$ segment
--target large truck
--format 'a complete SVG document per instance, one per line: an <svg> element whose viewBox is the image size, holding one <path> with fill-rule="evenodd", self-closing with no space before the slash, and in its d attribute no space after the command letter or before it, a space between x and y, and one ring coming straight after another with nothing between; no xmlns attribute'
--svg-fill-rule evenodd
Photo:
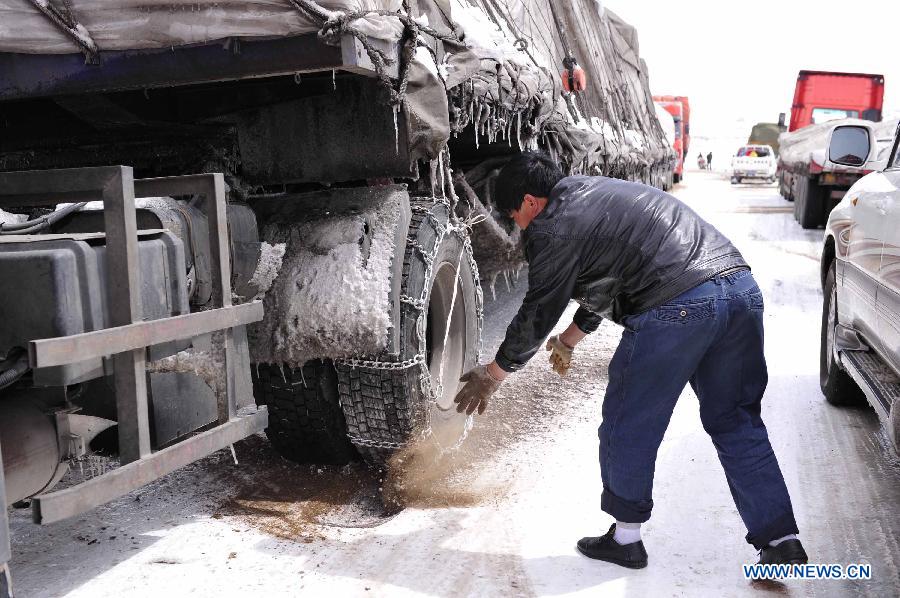
<svg viewBox="0 0 900 598"><path fill-rule="evenodd" d="M691 130L690 126L691 116L691 112L689 98L685 96L661 95L654 95L653 99L673 115L680 122L675 125L680 129L681 153L684 161L690 159L690 150ZM682 170L676 177L676 183L683 178L683 163Z"/></svg>
<svg viewBox="0 0 900 598"><path fill-rule="evenodd" d="M833 120L853 118L877 122L881 121L884 93L884 75L801 70L798 75L791 112L789 131L793 132L813 124L819 124Z"/></svg>
<svg viewBox="0 0 900 598"><path fill-rule="evenodd" d="M867 172L863 167L845 167L826 161L826 155L831 132L838 124L877 123L881 121L884 90L884 76L873 74L845 73L803 70L799 73L796 85L789 129L779 137L779 158L777 175L781 196L790 201L795 201L794 218L805 228L816 228L824 225L831 210L840 201L847 189Z"/></svg>
<svg viewBox="0 0 900 598"><path fill-rule="evenodd" d="M478 362L481 343L482 289L524 266L519 234L510 220L492 207L493 182L504 162L519 151L539 149L552 154L566 171L638 180L661 187L671 181L675 158L657 118L635 30L598 2L575 0L563 11L548 0L528 0L524 11L481 0L220 2L177 10L165 2L0 2L0 363L0 492L7 504L30 505L35 523L48 524L77 515L262 429L282 456L301 462L342 463L361 457L378 466L413 441L450 451L464 442L473 419L456 413L453 402L460 374ZM5 512L0 518L0 588L9 591L9 534ZM114 458L104 474L84 480L78 463L102 456Z"/></svg>
<svg viewBox="0 0 900 598"><path fill-rule="evenodd" d="M777 157L780 150L779 138L781 134L787 131L787 127L785 123L786 117L786 113L780 113L778 123L761 122L754 125L748 138L747 145L759 145L770 146L774 151Z"/></svg>
<svg viewBox="0 0 900 598"><path fill-rule="evenodd" d="M684 165L686 156L685 149L685 140L684 107L680 101L661 101L655 99L655 104L669 114L672 120L674 130L674 134L671 139L670 143L676 157L676 163L673 172L673 184L678 183L683 179L684 173Z"/></svg>
<svg viewBox="0 0 900 598"><path fill-rule="evenodd" d="M884 152L891 144L897 125L897 119L877 123L856 119L841 119L807 127L795 133L785 134L781 137L781 152L778 162L779 190L782 196L794 203L794 217L804 229L817 228L825 224L831 211L841 200L846 192L854 183L874 169L878 160L885 160ZM829 159L828 150L832 132L840 126L855 126L867 129L871 142L872 152L865 163L855 165L839 164Z"/></svg>

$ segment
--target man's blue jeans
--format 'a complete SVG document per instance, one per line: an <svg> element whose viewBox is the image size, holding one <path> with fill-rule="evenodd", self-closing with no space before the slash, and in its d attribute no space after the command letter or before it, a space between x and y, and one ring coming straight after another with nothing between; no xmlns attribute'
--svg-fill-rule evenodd
<svg viewBox="0 0 900 598"><path fill-rule="evenodd" d="M763 347L763 296L748 269L712 279L658 307L624 319L625 332L609 367L609 381L603 405L603 420L599 429L601 470L603 485L601 508L621 522L643 522L649 519L653 505L652 488L657 453L677 400L688 381L699 398L700 417L717 450L733 499L748 531L747 540L759 549L774 539L798 532L788 492L759 411L768 379Z"/></svg>

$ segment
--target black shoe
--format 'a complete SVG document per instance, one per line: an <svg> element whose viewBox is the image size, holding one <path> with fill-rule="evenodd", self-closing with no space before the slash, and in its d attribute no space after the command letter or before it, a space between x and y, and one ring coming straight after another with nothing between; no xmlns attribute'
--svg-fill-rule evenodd
<svg viewBox="0 0 900 598"><path fill-rule="evenodd" d="M614 540L615 524L613 524L607 533L600 537L585 537L577 542L577 550L587 557L612 563L625 567L633 569L645 568L648 563L648 556L642 541L622 545Z"/></svg>
<svg viewBox="0 0 900 598"><path fill-rule="evenodd" d="M760 556L758 564L806 564L808 561L808 557L799 539L791 539L782 542L775 546L767 546L760 551Z"/></svg>

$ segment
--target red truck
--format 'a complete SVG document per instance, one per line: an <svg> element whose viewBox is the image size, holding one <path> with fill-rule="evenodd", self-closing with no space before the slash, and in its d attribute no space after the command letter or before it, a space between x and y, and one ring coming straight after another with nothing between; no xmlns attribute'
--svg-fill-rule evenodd
<svg viewBox="0 0 900 598"><path fill-rule="evenodd" d="M689 99L685 96L653 96L654 101L672 115L675 120L676 138L673 146L678 156L678 161L673 176L673 182L678 183L683 179L684 165L685 159L689 157L690 134L690 108Z"/></svg>
<svg viewBox="0 0 900 598"><path fill-rule="evenodd" d="M789 131L794 131L810 125L843 118L857 118L876 122L880 122L884 93L884 75L872 74L846 73L801 70L798 76L792 108Z"/></svg>

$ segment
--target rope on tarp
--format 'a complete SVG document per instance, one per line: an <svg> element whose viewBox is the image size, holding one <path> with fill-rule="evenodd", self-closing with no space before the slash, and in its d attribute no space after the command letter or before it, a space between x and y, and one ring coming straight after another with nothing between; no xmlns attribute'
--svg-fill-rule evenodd
<svg viewBox="0 0 900 598"><path fill-rule="evenodd" d="M85 55L87 63L94 64L99 64L99 48L85 27L74 18L69 10L63 12L47 0L27 0L30 4L46 17L59 29L74 41L81 49Z"/></svg>
<svg viewBox="0 0 900 598"><path fill-rule="evenodd" d="M291 5L318 25L320 29L318 35L319 39L330 45L337 45L345 34L351 35L361 43L373 65L378 79L388 92L390 105L396 108L404 106L411 65L414 58L420 37L425 34L442 41L458 44L464 43L455 33L442 33L410 17L409 3L405 0L403 4L405 12L382 10L367 10L351 12L328 11L312 0L287 0ZM374 46L366 34L353 25L354 21L371 16L376 16L396 18L405 28L405 37L401 57L398 82L396 86L387 73L387 67L393 64L396 60Z"/></svg>

